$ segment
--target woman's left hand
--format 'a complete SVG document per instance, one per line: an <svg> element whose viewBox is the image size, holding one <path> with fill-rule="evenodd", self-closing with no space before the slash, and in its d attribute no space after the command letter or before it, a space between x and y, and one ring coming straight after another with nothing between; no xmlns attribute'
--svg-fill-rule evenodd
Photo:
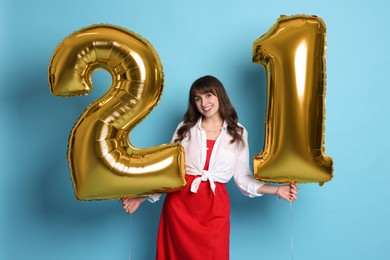
<svg viewBox="0 0 390 260"><path fill-rule="evenodd" d="M298 188L295 184L289 184L291 185L279 186L276 193L277 196L284 199L287 201L292 202L296 200L297 200Z"/></svg>

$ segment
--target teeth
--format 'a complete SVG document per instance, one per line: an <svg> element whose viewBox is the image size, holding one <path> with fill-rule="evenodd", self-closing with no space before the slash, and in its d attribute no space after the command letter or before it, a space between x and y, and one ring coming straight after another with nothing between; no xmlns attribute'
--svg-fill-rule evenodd
<svg viewBox="0 0 390 260"><path fill-rule="evenodd" d="M203 111L207 111L211 109L213 107L211 106L204 108Z"/></svg>

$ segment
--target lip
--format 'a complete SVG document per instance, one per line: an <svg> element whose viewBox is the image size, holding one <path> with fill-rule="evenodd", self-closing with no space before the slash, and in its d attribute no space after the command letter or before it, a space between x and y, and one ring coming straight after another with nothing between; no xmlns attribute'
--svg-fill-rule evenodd
<svg viewBox="0 0 390 260"><path fill-rule="evenodd" d="M204 107L202 108L203 112L209 112L212 108L213 107L211 104L210 106Z"/></svg>

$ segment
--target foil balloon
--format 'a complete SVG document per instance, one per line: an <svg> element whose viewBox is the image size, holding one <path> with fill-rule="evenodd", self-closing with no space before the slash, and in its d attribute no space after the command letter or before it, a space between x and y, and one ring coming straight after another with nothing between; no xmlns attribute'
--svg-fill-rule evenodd
<svg viewBox="0 0 390 260"><path fill-rule="evenodd" d="M138 197L153 193L170 192L180 189L185 185L184 151L179 144L165 144L158 146L140 149L133 146L129 139L130 133L134 127L144 119L158 103L163 89L163 69L158 55L149 42L133 32L116 26L108 25L93 25L75 32L63 40L58 46L51 57L48 74L50 89L53 94L66 97L87 94L92 90L92 73L97 69L104 69L112 75L112 84L104 95L90 104L73 127L69 139L67 156L76 197L81 200L104 199L113 199L127 197Z"/></svg>
<svg viewBox="0 0 390 260"><path fill-rule="evenodd" d="M322 20L315 16L295 15L293 16L281 16L270 30L254 42L253 51L253 62L262 64L265 68L267 76L267 101L265 129L265 138L263 150L254 157L254 175L256 179L279 183L302 183L317 182L321 185L333 177L333 160L325 154L324 142L325 132L324 124L325 118L325 87L326 81L325 74L326 26Z"/></svg>

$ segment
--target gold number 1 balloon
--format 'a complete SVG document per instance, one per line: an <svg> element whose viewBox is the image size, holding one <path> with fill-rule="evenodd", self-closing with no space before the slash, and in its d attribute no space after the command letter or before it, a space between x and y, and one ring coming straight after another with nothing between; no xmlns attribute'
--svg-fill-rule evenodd
<svg viewBox="0 0 390 260"><path fill-rule="evenodd" d="M333 170L333 160L324 153L325 89L325 70L326 28L324 23L319 17L302 15L294 16L281 16L276 23L269 31L254 42L253 55L253 61L261 64L265 67L267 75L267 96L266 129L263 151L254 157L254 170L255 178L266 181L281 183L300 183L317 182L321 185L332 178Z"/></svg>
<svg viewBox="0 0 390 260"><path fill-rule="evenodd" d="M92 102L76 123L70 134L68 148L68 160L76 197L81 200L104 199L112 199L126 197L135 197L158 192L171 192L182 188L185 184L184 152L180 144L166 144L154 147L139 149L133 146L129 140L130 131L157 105L163 89L163 69L158 55L149 42L133 32L116 26L106 25L94 25L82 29L65 38L59 45L53 54L49 66L49 78L50 90L54 95L67 96L75 96L88 93L92 90L91 76L96 69L105 69L112 75L112 84L108 91L100 98Z"/></svg>

